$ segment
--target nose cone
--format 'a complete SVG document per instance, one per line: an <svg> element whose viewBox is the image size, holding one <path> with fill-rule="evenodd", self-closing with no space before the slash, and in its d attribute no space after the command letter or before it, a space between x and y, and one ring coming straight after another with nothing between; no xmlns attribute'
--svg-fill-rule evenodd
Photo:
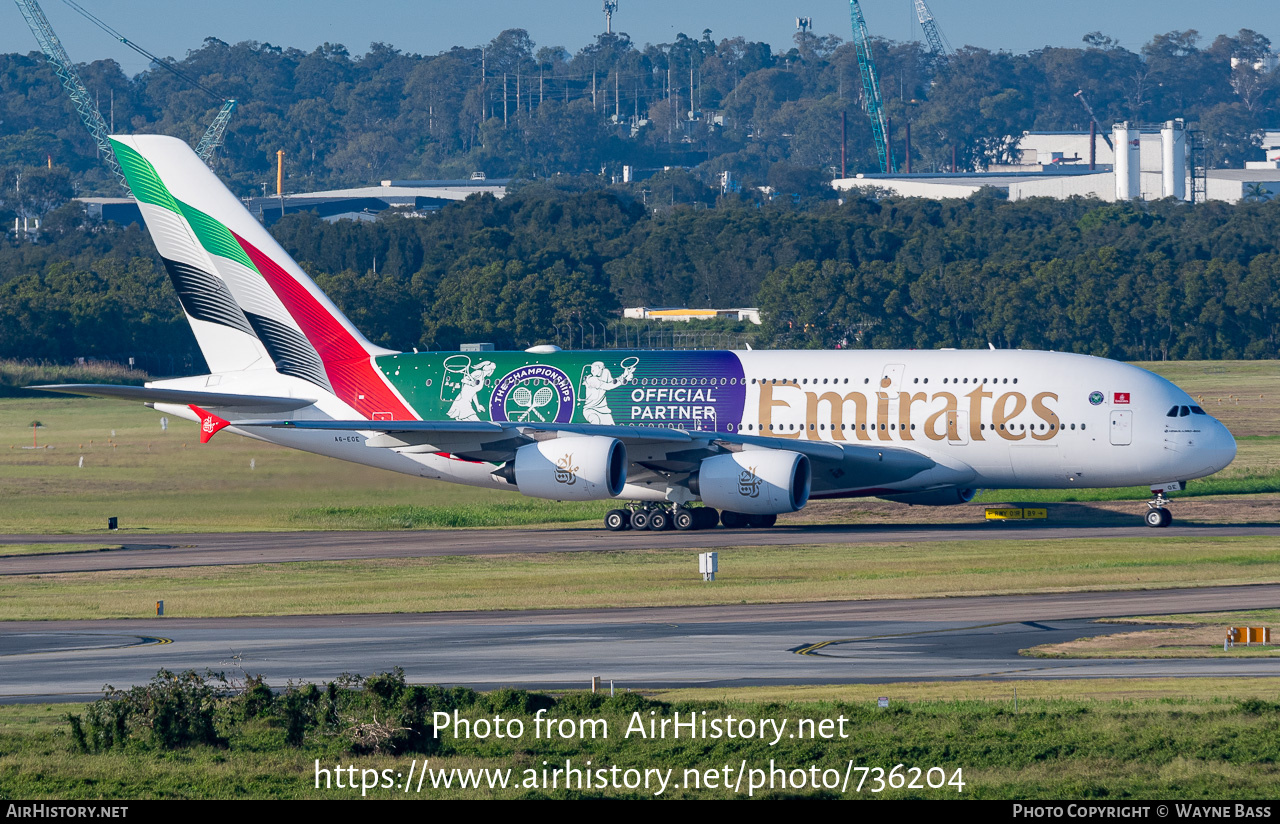
<svg viewBox="0 0 1280 824"><path fill-rule="evenodd" d="M1237 450L1237 446L1234 438L1226 427L1215 419L1213 422L1208 440L1203 446L1206 458L1210 461L1211 472L1216 472L1225 468L1234 460Z"/></svg>

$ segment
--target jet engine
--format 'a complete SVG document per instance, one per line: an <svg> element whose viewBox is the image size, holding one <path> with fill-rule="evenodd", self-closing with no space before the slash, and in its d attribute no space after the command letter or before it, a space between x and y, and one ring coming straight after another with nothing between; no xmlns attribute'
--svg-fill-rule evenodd
<svg viewBox="0 0 1280 824"><path fill-rule="evenodd" d="M783 450L750 450L711 457L702 461L698 474L691 479L690 487L709 507L747 514L775 514L798 511L807 504L811 485L811 471L809 459L802 454Z"/></svg>
<svg viewBox="0 0 1280 824"><path fill-rule="evenodd" d="M882 499L912 505L943 506L967 503L973 499L978 491L977 489L952 487L940 489L896 495L889 495L877 496Z"/></svg>
<svg viewBox="0 0 1280 824"><path fill-rule="evenodd" d="M597 500L611 498L620 494L626 482L628 462L625 446L617 439L595 436L557 438L523 446L516 451L515 460L507 464L495 473L514 482L521 493L528 496L558 500Z"/></svg>

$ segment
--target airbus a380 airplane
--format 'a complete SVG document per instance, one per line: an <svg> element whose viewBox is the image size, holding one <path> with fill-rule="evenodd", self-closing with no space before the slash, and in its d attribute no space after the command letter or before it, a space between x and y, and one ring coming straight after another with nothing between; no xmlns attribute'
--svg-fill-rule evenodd
<svg viewBox="0 0 1280 824"><path fill-rule="evenodd" d="M1151 485L1146 524L1161 528L1171 521L1164 492L1227 467L1237 450L1229 431L1172 383L1137 367L1081 355L1030 351L561 351L551 346L501 353L400 353L372 346L183 141L161 136L117 136L112 143L212 374L149 383L146 387L59 385L41 389L140 400L163 412L199 422L203 443L224 427L253 438L403 473L557 500L617 499L628 502L605 517L609 529L771 525L778 514L799 510L812 498L868 496L931 506L968 502L979 488L1073 488Z"/></svg>

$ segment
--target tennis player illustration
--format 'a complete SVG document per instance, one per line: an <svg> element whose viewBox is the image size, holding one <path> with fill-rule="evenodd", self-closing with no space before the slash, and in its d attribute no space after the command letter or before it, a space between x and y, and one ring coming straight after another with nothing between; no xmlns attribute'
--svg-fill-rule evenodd
<svg viewBox="0 0 1280 824"><path fill-rule="evenodd" d="M638 363L638 358L629 358L624 361L622 374L615 380L610 370L606 368L602 361L597 361L591 364L590 371L583 380L583 415L589 423L601 425L614 425L615 423L606 395L608 391L628 383L634 375L635 368Z"/></svg>
<svg viewBox="0 0 1280 824"><path fill-rule="evenodd" d="M493 373L496 367L495 363L486 360L479 363L467 376L462 379L462 388L446 413L450 419L462 421L477 421L481 420L478 414L483 408L483 404L479 400L478 396L486 381Z"/></svg>

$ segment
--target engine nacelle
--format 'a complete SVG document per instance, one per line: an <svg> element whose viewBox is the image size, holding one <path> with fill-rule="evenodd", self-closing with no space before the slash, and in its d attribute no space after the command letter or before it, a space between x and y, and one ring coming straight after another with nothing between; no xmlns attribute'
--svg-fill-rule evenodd
<svg viewBox="0 0 1280 824"><path fill-rule="evenodd" d="M798 511L807 504L811 486L811 471L809 459L802 454L783 450L751 450L703 459L697 476L692 479L691 488L708 506L746 514L776 514Z"/></svg>
<svg viewBox="0 0 1280 824"><path fill-rule="evenodd" d="M611 498L620 494L626 482L628 460L625 446L617 439L594 436L565 437L529 444L518 449L514 461L499 472L514 482L521 493L528 496L558 500L597 500Z"/></svg>
<svg viewBox="0 0 1280 824"><path fill-rule="evenodd" d="M978 490L970 488L957 488L954 487L896 495L889 495L877 496L882 499L911 505L944 506L968 503L974 498Z"/></svg>

